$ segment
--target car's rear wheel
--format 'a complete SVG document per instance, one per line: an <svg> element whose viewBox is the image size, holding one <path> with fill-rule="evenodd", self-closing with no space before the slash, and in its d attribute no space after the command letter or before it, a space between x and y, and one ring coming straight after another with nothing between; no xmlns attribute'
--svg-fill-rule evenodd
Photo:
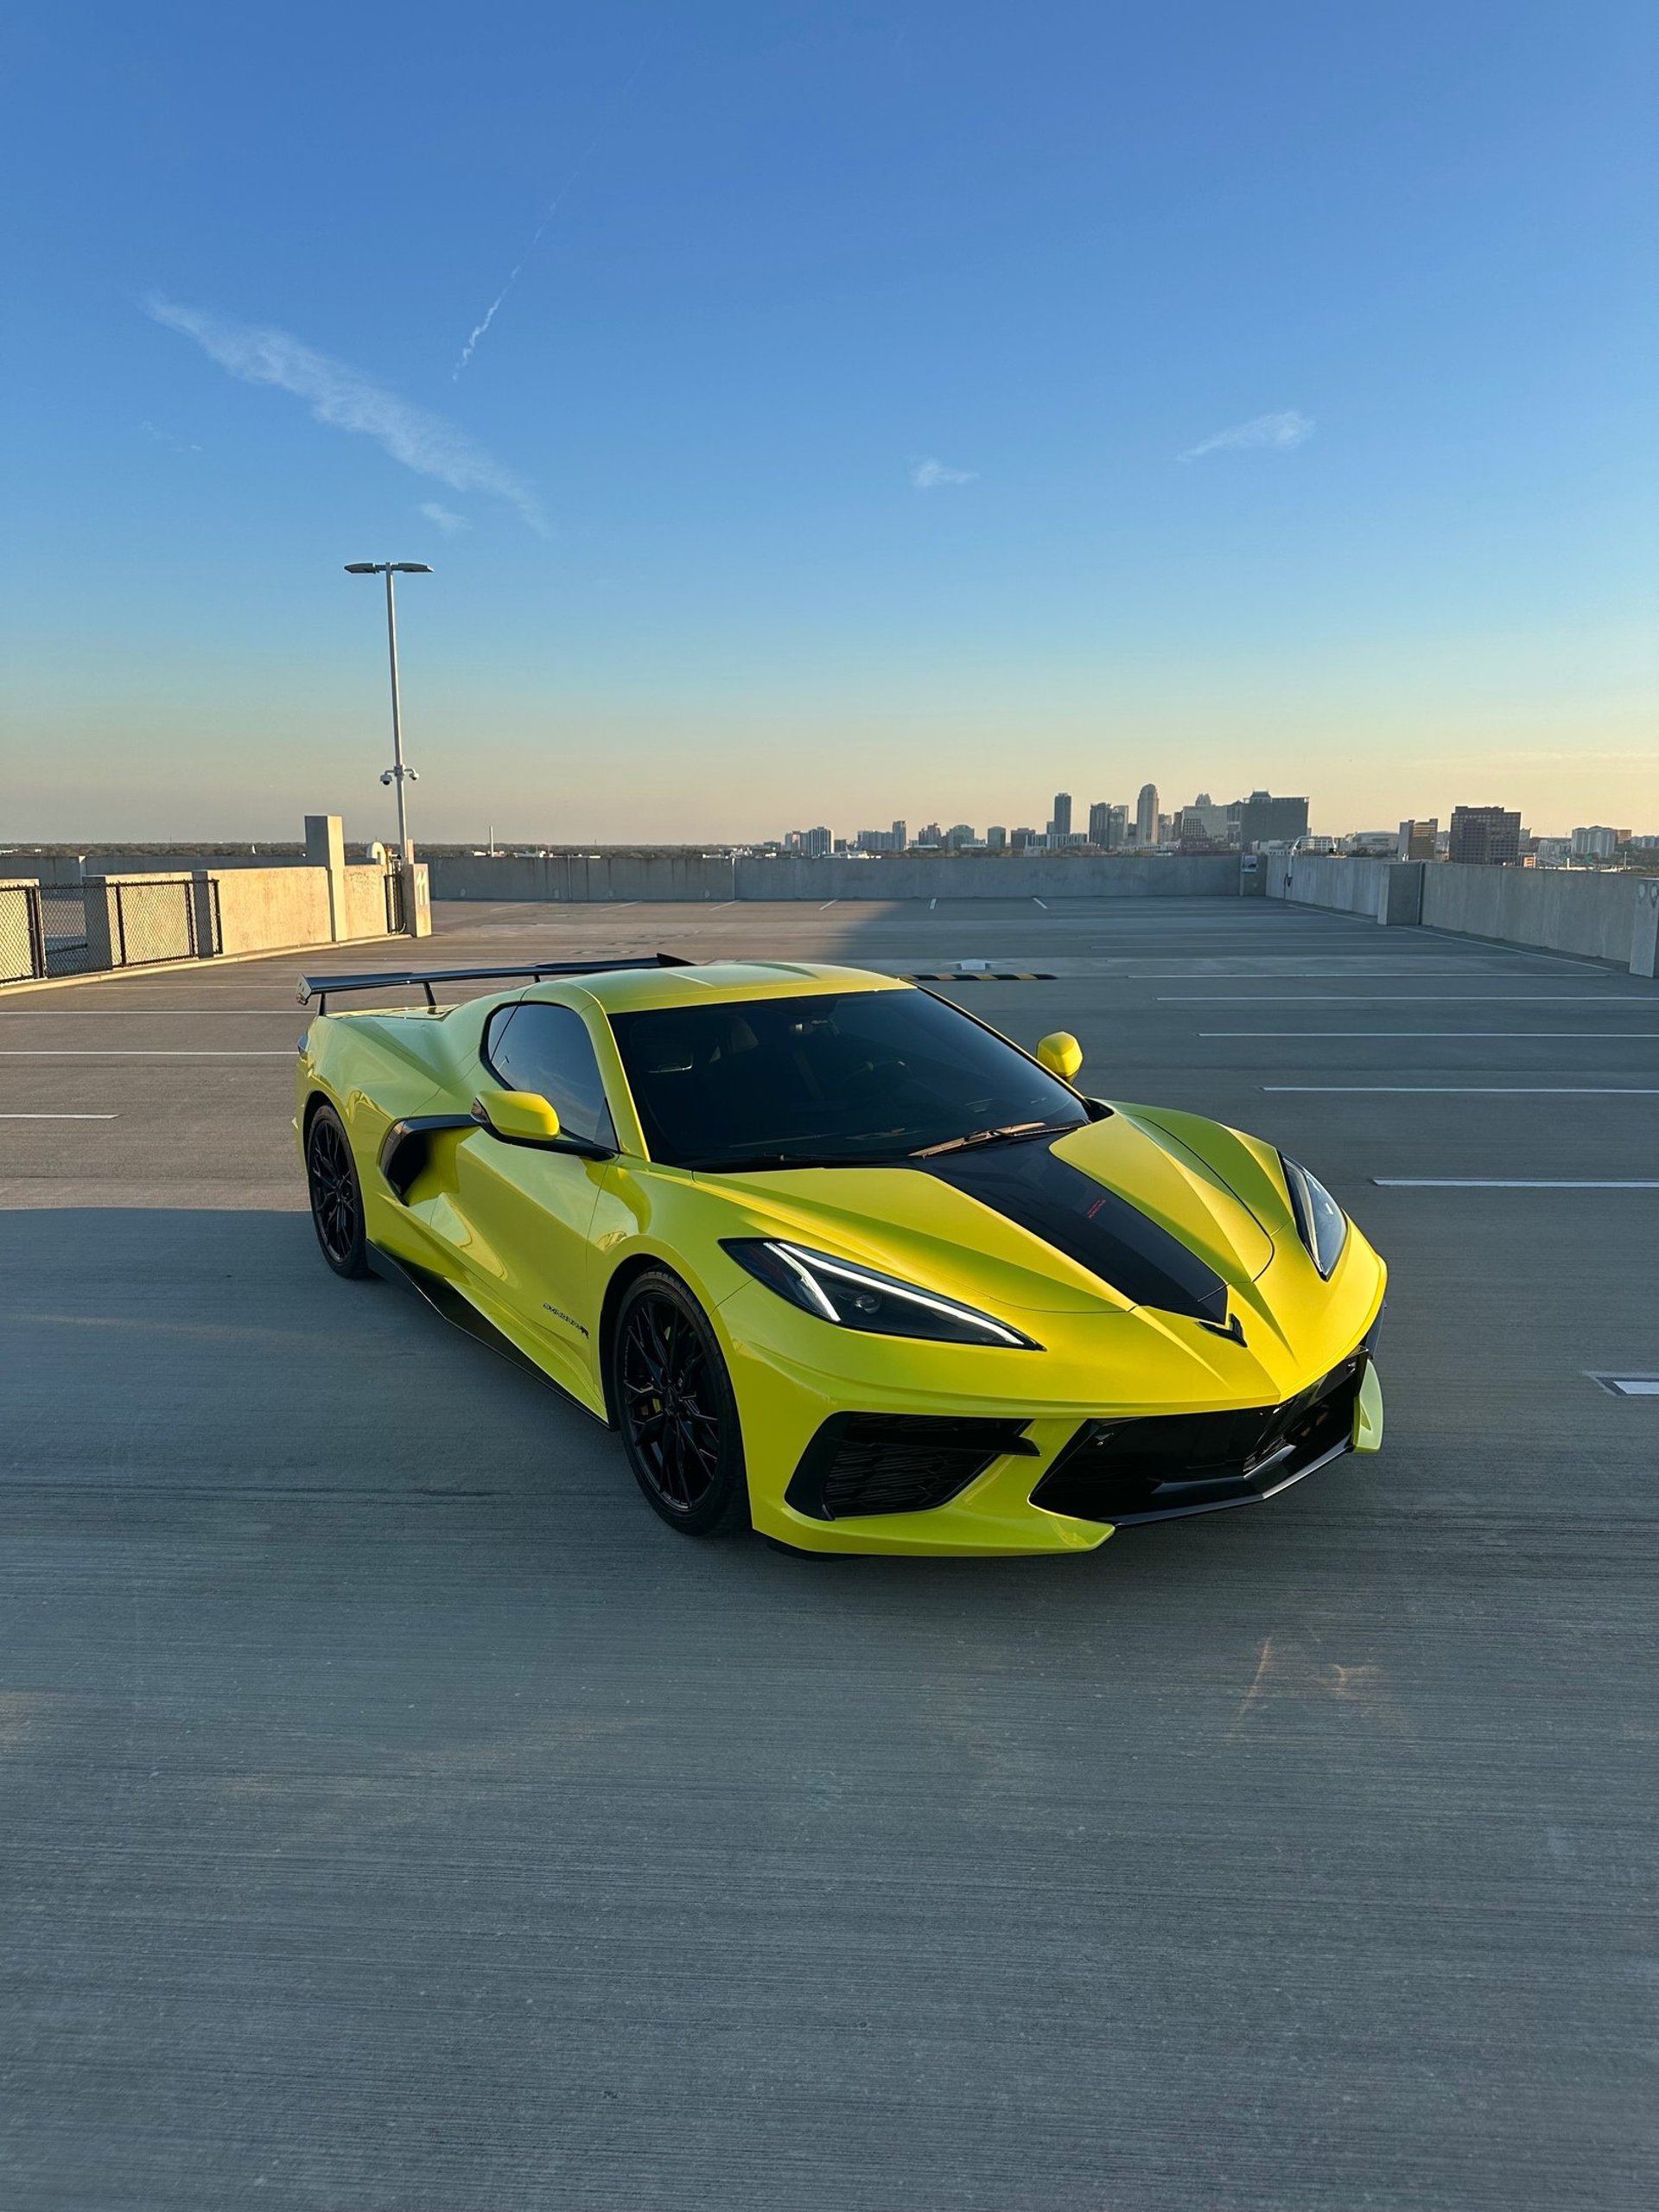
<svg viewBox="0 0 1659 2212"><path fill-rule="evenodd" d="M647 1500L662 1518L685 1534L703 1536L728 1534L749 1526L747 1489L739 1416L729 1375L711 1325L684 1284L667 1271L654 1269L635 1278L624 1293L612 1338L612 1402L631 1467Z"/></svg>
<svg viewBox="0 0 1659 2212"><path fill-rule="evenodd" d="M348 1140L340 1118L332 1106L325 1103L315 1110L308 1130L305 1154L312 1217L319 1246L327 1264L336 1274L347 1278L361 1278L368 1274L362 1192Z"/></svg>

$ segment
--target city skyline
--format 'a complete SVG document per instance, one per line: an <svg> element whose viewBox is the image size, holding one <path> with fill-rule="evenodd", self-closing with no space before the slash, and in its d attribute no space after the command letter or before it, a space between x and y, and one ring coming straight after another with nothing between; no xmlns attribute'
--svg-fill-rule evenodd
<svg viewBox="0 0 1659 2212"><path fill-rule="evenodd" d="M9 729L0 836L272 836L317 804L373 822L387 741L380 640L340 563L372 557L434 564L403 613L406 727L424 833L459 842L496 823L581 841L760 836L785 817L1032 818L1032 776L1077 796L1306 789L1328 833L1490 798L1545 829L1659 817L1647 246L1656 151L1646 107L1652 11L1613 0L1588 38L1567 10L1503 22L1462 0L1300 24L1214 6L1129 22L1061 4L1040 35L988 5L850 14L741 1L715 16L637 0L582 18L511 6L467 25L416 0L391 42L371 18L331 16L273 44L255 17L180 26L101 4L79 16L22 0L5 137L31 336L8 360L8 520L0 546Z"/></svg>

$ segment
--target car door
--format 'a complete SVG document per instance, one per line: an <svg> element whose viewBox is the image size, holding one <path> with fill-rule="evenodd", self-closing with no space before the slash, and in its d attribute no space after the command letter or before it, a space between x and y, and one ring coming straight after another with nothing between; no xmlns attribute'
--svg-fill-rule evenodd
<svg viewBox="0 0 1659 2212"><path fill-rule="evenodd" d="M594 1403L597 1390L590 1235L607 1162L574 1153L505 1142L481 1129L464 1140L457 1152L457 1203L468 1230L464 1255L479 1292L520 1341L586 1402ZM574 1007L524 1000L495 1010L480 1043L484 1066L501 1087L543 1096L555 1106L564 1134L613 1150L617 1140L601 1075L586 1023Z"/></svg>

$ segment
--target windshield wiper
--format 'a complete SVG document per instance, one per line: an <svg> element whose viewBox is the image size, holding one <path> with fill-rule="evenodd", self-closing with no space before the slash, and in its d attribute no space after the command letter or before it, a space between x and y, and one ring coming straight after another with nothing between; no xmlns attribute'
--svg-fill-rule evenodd
<svg viewBox="0 0 1659 2212"><path fill-rule="evenodd" d="M1000 1141L1027 1139L1040 1135L1061 1134L1085 1125L1083 1121L1064 1123L1035 1122L984 1129L923 1147L906 1156L918 1160Z"/></svg>

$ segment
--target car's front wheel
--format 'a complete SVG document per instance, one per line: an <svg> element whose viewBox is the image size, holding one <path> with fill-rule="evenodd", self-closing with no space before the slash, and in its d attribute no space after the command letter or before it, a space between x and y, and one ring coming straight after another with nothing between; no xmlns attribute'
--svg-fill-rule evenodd
<svg viewBox="0 0 1659 2212"><path fill-rule="evenodd" d="M624 1293L612 1338L612 1402L631 1467L647 1500L664 1520L687 1535L706 1536L729 1534L749 1526L747 1489L739 1416L729 1375L711 1325L685 1285L665 1269L655 1269L634 1278Z"/></svg>
<svg viewBox="0 0 1659 2212"><path fill-rule="evenodd" d="M327 1263L337 1274L346 1278L361 1278L368 1274L362 1192L346 1133L333 1106L326 1103L316 1108L307 1131L305 1156L312 1217L318 1243Z"/></svg>

